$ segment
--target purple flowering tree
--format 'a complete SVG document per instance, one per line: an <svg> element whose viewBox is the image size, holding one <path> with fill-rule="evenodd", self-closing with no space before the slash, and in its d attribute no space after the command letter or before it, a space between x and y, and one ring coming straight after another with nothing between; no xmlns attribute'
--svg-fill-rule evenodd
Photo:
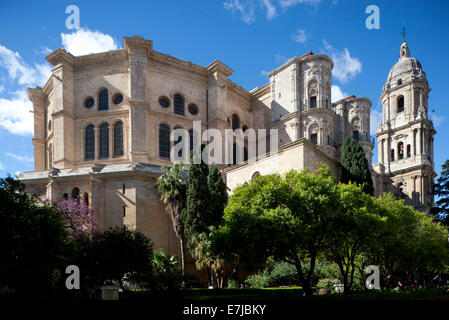
<svg viewBox="0 0 449 320"><path fill-rule="evenodd" d="M58 203L57 206L63 213L64 220L69 234L69 238L72 240L82 236L92 236L98 229L98 224L96 216L93 208L83 203L80 203L78 199L71 200L64 200Z"/></svg>

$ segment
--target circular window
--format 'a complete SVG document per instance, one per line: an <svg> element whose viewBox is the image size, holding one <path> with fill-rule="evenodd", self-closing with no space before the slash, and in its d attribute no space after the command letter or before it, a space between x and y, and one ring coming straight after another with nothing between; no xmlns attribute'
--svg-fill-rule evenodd
<svg viewBox="0 0 449 320"><path fill-rule="evenodd" d="M164 108L168 108L170 105L170 100L166 97L163 97L159 98L159 104Z"/></svg>
<svg viewBox="0 0 449 320"><path fill-rule="evenodd" d="M118 104L122 103L123 99L123 98L122 94L117 94L115 95L113 100L114 104L118 105Z"/></svg>
<svg viewBox="0 0 449 320"><path fill-rule="evenodd" d="M84 104L86 108L91 108L94 104L94 99L91 97L89 97L85 99Z"/></svg>
<svg viewBox="0 0 449 320"><path fill-rule="evenodd" d="M189 112L193 115L194 115L198 114L199 110L197 106L194 104L190 104L188 107Z"/></svg>
<svg viewBox="0 0 449 320"><path fill-rule="evenodd" d="M48 122L48 130L50 133L52 126L51 120L50 119Z"/></svg>

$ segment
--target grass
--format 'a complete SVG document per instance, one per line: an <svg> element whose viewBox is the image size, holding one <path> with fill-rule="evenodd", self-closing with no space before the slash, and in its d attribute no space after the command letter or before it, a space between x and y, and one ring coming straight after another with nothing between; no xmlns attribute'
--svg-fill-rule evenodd
<svg viewBox="0 0 449 320"><path fill-rule="evenodd" d="M119 299L134 299L132 298L142 299L152 297L159 297L170 296L186 302L213 301L219 302L230 301L245 301L249 302L262 301L280 302L305 301L389 301L424 299L434 297L442 297L449 300L449 296L448 292L441 288L429 289L422 289L403 291L373 291L358 293L346 294L348 295L341 294L319 295L307 297L303 295L303 291L301 287L289 287L285 288L272 288L254 289L250 288L234 289L229 288L223 289L209 289L197 288L174 292L154 293L147 291L122 292Z"/></svg>

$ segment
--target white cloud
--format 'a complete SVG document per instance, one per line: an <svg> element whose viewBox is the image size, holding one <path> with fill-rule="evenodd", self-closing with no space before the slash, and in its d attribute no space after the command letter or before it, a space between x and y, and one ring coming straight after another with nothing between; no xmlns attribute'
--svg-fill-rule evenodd
<svg viewBox="0 0 449 320"><path fill-rule="evenodd" d="M272 0L262 0L262 4L266 9L266 17L269 21L277 16L277 12L276 8L271 1Z"/></svg>
<svg viewBox="0 0 449 320"><path fill-rule="evenodd" d="M331 88L331 99L332 103L342 99L349 96L346 92L343 92L341 88L337 85L332 85Z"/></svg>
<svg viewBox="0 0 449 320"><path fill-rule="evenodd" d="M382 111L380 111L376 109L372 109L370 113L370 134L374 136L377 131L379 123L383 122L382 121Z"/></svg>
<svg viewBox="0 0 449 320"><path fill-rule="evenodd" d="M442 116L436 115L433 111L430 115L430 117L435 127L439 127L441 125L445 118L446 117Z"/></svg>
<svg viewBox="0 0 449 320"><path fill-rule="evenodd" d="M285 9L296 5L299 4L307 4L314 5L316 6L320 4L321 0L279 0L281 7Z"/></svg>
<svg viewBox="0 0 449 320"><path fill-rule="evenodd" d="M307 41L308 36L305 29L298 28L296 32L292 35L292 39L296 42L301 43L305 43L306 39Z"/></svg>
<svg viewBox="0 0 449 320"><path fill-rule="evenodd" d="M10 157L20 162L26 162L30 163L34 162L34 159L30 157L26 156L17 155L13 153L7 152L5 154Z"/></svg>
<svg viewBox="0 0 449 320"><path fill-rule="evenodd" d="M0 127L14 134L25 135L33 135L34 126L33 115L30 111L33 109L31 101L28 100L26 89L22 89L22 90L14 92L11 99L0 98Z"/></svg>
<svg viewBox="0 0 449 320"><path fill-rule="evenodd" d="M9 98L0 98L0 127L14 134L26 135L33 134L33 116L31 112L32 108L32 104L28 99L27 93L25 88L9 93ZM0 44L0 68L5 69L8 75L7 79L3 79L4 83L8 80L16 82L21 86L43 86L51 74L51 66L47 63L39 64L35 64L34 67L28 65L17 52L14 52Z"/></svg>
<svg viewBox="0 0 449 320"><path fill-rule="evenodd" d="M34 86L38 85L42 86L47 81L50 76L51 72L51 66L47 63L37 64L33 67L29 66L26 62L25 63L19 54L10 50L4 46L0 45L0 67L6 69L11 80L17 81L21 85Z"/></svg>
<svg viewBox="0 0 449 320"><path fill-rule="evenodd" d="M362 64L359 59L355 57L351 57L349 50L345 48L341 51L339 51L326 42L326 40L323 40L324 46L324 50L332 59L334 63L334 67L332 73L340 82L345 83L352 79L359 73L362 71Z"/></svg>
<svg viewBox="0 0 449 320"><path fill-rule="evenodd" d="M92 31L87 28L81 28L76 31L72 33L61 33L62 44L65 49L74 55L77 56L95 53L103 52L111 50L117 50L119 46L116 40L111 37L110 35L102 33L98 31Z"/></svg>
<svg viewBox="0 0 449 320"><path fill-rule="evenodd" d="M240 13L242 19L245 23L249 24L255 21L254 5L255 4L251 1L230 0L223 2L223 4L224 8L232 12L236 12Z"/></svg>
<svg viewBox="0 0 449 320"><path fill-rule="evenodd" d="M261 69L261 74L263 77L267 77L267 76L269 72L270 71L262 70Z"/></svg>
<svg viewBox="0 0 449 320"><path fill-rule="evenodd" d="M40 53L46 55L51 54L49 53L53 52L53 50L47 47L41 47L41 49Z"/></svg>
<svg viewBox="0 0 449 320"><path fill-rule="evenodd" d="M0 171L4 171L5 169L5 167L2 163L1 161L0 164Z"/></svg>
<svg viewBox="0 0 449 320"><path fill-rule="evenodd" d="M275 54L275 63L280 64L282 64L288 61L288 58L279 54Z"/></svg>

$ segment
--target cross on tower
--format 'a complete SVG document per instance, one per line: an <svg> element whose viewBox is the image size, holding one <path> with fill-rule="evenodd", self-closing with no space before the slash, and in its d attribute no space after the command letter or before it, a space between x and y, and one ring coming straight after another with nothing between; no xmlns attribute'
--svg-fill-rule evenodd
<svg viewBox="0 0 449 320"><path fill-rule="evenodd" d="M401 34L403 38L403 42L405 42L405 35L406 35L405 31L405 27L403 27L402 30Z"/></svg>

